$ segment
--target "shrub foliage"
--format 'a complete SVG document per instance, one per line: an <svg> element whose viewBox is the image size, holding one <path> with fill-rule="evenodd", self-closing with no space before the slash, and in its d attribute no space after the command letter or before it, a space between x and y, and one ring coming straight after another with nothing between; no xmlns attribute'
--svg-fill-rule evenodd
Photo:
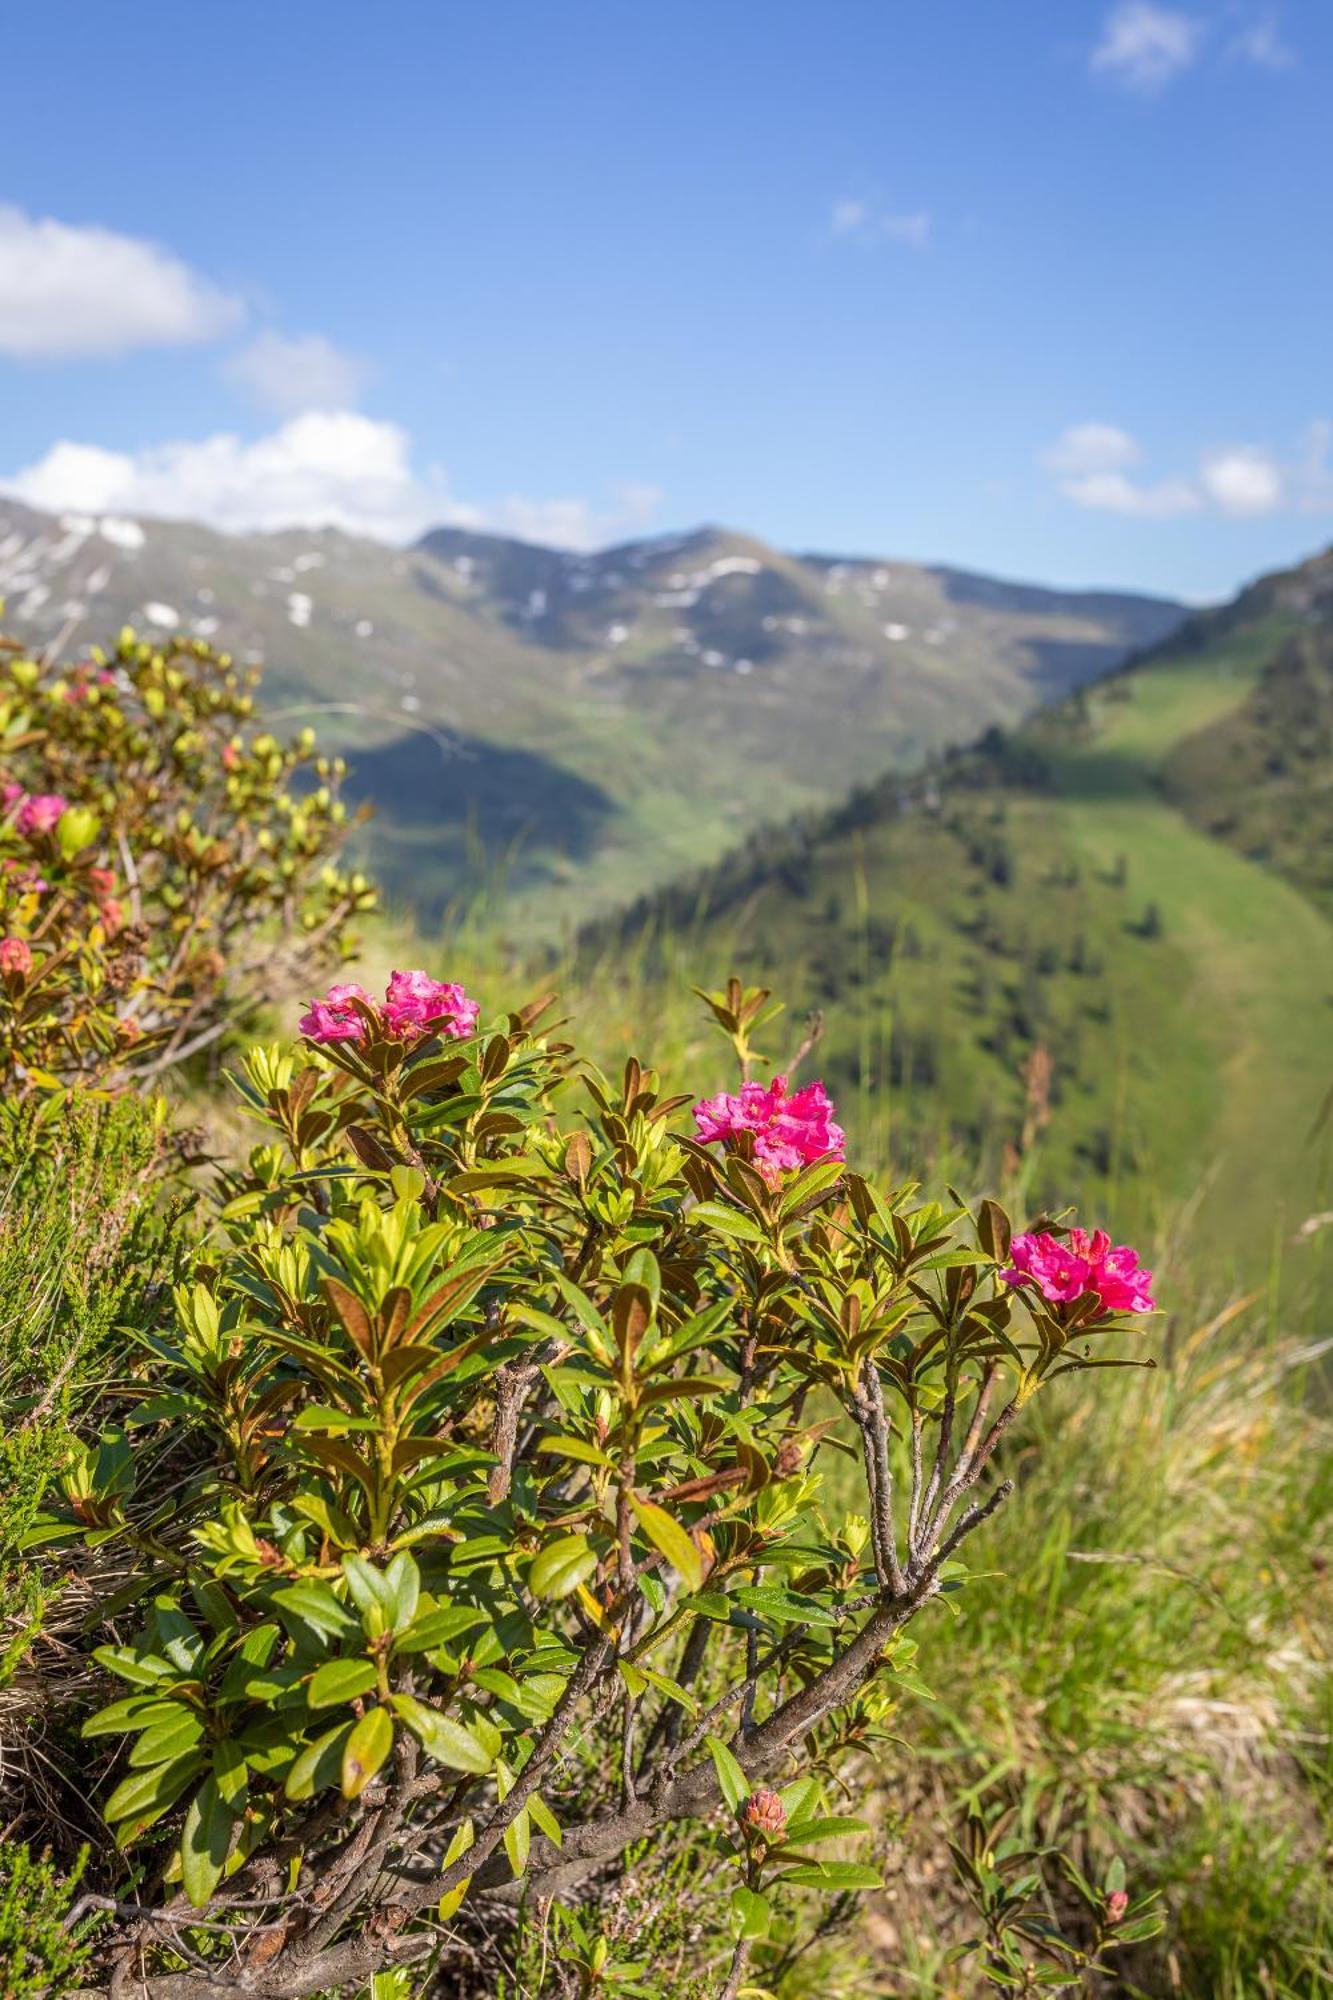
<svg viewBox="0 0 1333 2000"><path fill-rule="evenodd" d="M611 1082L548 1024L543 1002L478 1025L460 1003L444 1021L343 988L306 1018L321 1041L252 1052L240 1088L269 1135L222 1189L225 1236L178 1292L176 1333L143 1335L146 1362L123 1407L123 1425L79 1457L35 1533L94 1574L111 1549L133 1569L89 1643L121 1691L86 1720L102 1809L133 1872L135 1902L112 1900L99 1962L147 2000L194 2000L237 1989L279 2000L351 1987L391 1968L461 1968L516 1907L555 1910L585 1992L663 1993L650 1963L613 1954L596 1926L595 1886L685 1839L708 1858L710 1995L762 1976L768 1938L807 1897L843 1897L877 1881L856 1822L836 1810L850 1757L885 1731L913 1674L912 1619L966 1588L963 1548L1011 1489L996 1469L1025 1406L1046 1383L1120 1360L1127 1328L1092 1289L1057 1302L1009 1281L1011 1225L999 1206L925 1201L911 1185L881 1190L833 1156L779 1172L741 1124L713 1146L687 1134L683 1098L634 1060ZM767 996L733 985L708 1001L747 1069ZM860 1500L832 1505L824 1469L833 1454L855 1465ZM1111 1920L1120 1939L1148 1921L1117 1904ZM432 982L400 973L389 993L424 994Z"/></svg>
<svg viewBox="0 0 1333 2000"><path fill-rule="evenodd" d="M367 880L333 865L348 823L338 792L341 764L317 756L310 731L286 746L254 723L254 673L199 640L152 644L125 630L114 648L66 666L33 660L15 640L0 636L0 1077L7 1088L152 1077L200 1050L325 955L338 956L351 916L374 902Z"/></svg>

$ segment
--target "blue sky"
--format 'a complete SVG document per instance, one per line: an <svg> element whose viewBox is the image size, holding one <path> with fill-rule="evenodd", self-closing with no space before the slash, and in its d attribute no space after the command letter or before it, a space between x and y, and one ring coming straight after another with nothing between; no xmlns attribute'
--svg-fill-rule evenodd
<svg viewBox="0 0 1333 2000"><path fill-rule="evenodd" d="M1329 105L1333 14L1326 1L1150 0L674 5L311 1L111 7L50 0L6 17L6 138L0 182L0 483L41 503L72 510L196 514L233 527L324 517L393 537L446 517L578 544L720 520L787 546L940 560L1057 582L1137 585L1206 598L1333 539Z"/></svg>

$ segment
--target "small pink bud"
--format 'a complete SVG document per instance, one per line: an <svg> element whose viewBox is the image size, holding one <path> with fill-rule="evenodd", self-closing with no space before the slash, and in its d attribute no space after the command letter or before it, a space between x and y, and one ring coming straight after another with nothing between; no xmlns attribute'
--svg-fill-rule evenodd
<svg viewBox="0 0 1333 2000"><path fill-rule="evenodd" d="M30 948L26 940L7 935L0 943L0 973L9 978L26 979L31 973L33 960Z"/></svg>
<svg viewBox="0 0 1333 2000"><path fill-rule="evenodd" d="M787 1812L777 1792L767 1788L760 1788L743 1801L739 1809L738 1818L747 1832L770 1844L779 1843L785 1836L787 1825Z"/></svg>
<svg viewBox="0 0 1333 2000"><path fill-rule="evenodd" d="M1128 1908L1129 1896L1125 1890L1116 1890L1108 1894L1105 1901L1105 1918L1108 1925L1116 1925L1121 1922Z"/></svg>

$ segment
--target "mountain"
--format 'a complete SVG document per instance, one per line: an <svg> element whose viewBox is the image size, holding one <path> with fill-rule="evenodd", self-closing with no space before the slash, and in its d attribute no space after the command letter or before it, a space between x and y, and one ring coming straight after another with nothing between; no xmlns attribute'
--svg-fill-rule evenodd
<svg viewBox="0 0 1333 2000"><path fill-rule="evenodd" d="M353 788L378 806L370 857L390 889L426 918L504 862L510 910L546 933L717 857L744 832L774 815L829 802L855 783L1018 715L1100 674L1180 621L1181 605L1131 594L1060 592L897 562L783 554L752 538L714 527L578 555L492 536L441 528L405 550L327 530L227 537L194 524L46 515L0 500L0 582L17 625L37 643L91 641L129 621L150 631L194 633L267 661L266 701L282 718L309 720L354 759Z"/></svg>
<svg viewBox="0 0 1333 2000"><path fill-rule="evenodd" d="M610 964L636 939L635 964L719 983L732 970L777 987L799 1018L820 1008L829 1022L817 1063L869 1154L1020 1187L1034 1208L1077 1191L1085 1209L1144 1239L1167 1227L1206 1246L1220 1277L1261 1272L1279 1244L1333 1199L1333 552L1259 584L1222 609L1190 618L1175 636L1012 731L991 730L972 750L947 753L919 777L888 776L831 812L744 844L719 865L585 938L586 962Z"/></svg>

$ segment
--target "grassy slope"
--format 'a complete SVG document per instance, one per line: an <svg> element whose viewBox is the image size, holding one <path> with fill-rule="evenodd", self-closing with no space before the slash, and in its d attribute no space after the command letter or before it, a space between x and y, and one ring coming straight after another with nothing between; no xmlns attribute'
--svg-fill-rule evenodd
<svg viewBox="0 0 1333 2000"><path fill-rule="evenodd" d="M1206 659L1164 663L1128 679L1129 700L1108 706L1093 759L1106 789L1089 782L1088 760L1075 751L1056 761L1056 778L1065 796L1057 810L1072 840L1093 865L1109 865L1117 851L1129 858L1131 879L1150 884L1168 936L1178 939L1189 973L1169 1013L1177 1056L1165 1064L1174 1086L1154 1114L1164 1164L1179 1187L1193 1158L1213 1180L1204 1201L1215 1231L1223 1237L1238 1225L1254 1190L1265 1187L1277 1197L1279 1226L1289 1226L1322 1201L1327 1189L1327 1154L1313 1134L1323 1095L1333 1083L1333 926L1290 883L1190 824L1154 783L1179 745L1233 715L1247 700L1273 637L1260 631Z"/></svg>
<svg viewBox="0 0 1333 2000"><path fill-rule="evenodd" d="M1165 780L1171 795L1198 825L1286 876L1333 915L1333 843L1329 837L1333 795L1333 635L1326 624L1309 625L1278 646L1246 699L1209 727L1188 738L1166 764Z"/></svg>
<svg viewBox="0 0 1333 2000"><path fill-rule="evenodd" d="M905 810L890 783L808 837L754 850L702 886L709 913L689 924L687 895L653 917L670 929L668 977L683 985L686 968L719 979L734 965L777 986L797 1008L826 1008L828 1036L818 1059L867 1153L905 1168L929 1158L940 1170L1008 1185L1033 1204L1070 1193L1141 1237L1176 1227L1227 1268L1254 1275L1280 1238L1328 1203L1330 1145L1317 1114L1333 1079L1333 926L1294 885L1194 824L1164 790L1161 777L1184 748L1242 711L1289 626L1271 607L1196 646L1157 655L993 750L957 763L937 800L920 797ZM1028 1065L1037 1046L1051 1055L1049 1119ZM591 999L609 1023L604 977Z"/></svg>

